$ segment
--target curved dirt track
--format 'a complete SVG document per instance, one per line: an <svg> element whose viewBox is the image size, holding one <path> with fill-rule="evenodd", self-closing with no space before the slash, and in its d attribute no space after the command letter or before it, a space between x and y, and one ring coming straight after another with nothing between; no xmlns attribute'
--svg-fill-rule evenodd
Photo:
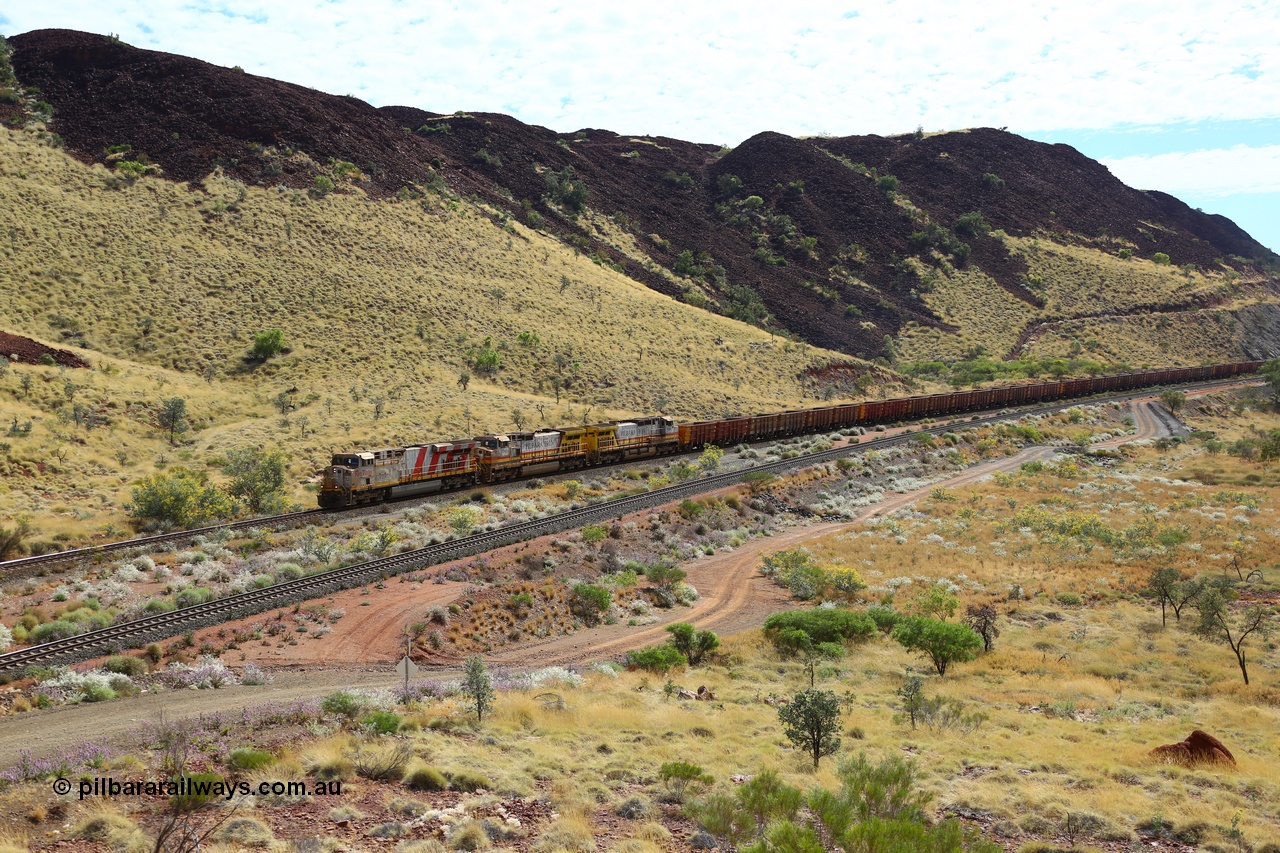
<svg viewBox="0 0 1280 853"><path fill-rule="evenodd" d="M403 586L394 582L365 599L362 590L350 590L332 598L332 605L348 609L336 632L318 641L301 640L298 645L270 649L247 646L246 657L267 665L281 667L272 685L197 691L165 691L118 702L57 708L49 711L0 717L0 767L11 765L23 748L44 755L77 741L123 742L131 730L163 713L172 718L240 708L250 703L322 696L335 689L348 687L389 688L399 683L391 667L399 655L399 632L406 619L429 603L443 603L464 593L463 584ZM665 625L682 620L725 635L759 626L768 615L791 607L788 596L757 573L762 553L786 548L865 519L890 513L917 501L939 486L960 487L1002 470L1012 470L1029 461L1048 458L1058 450L1035 445L1010 456L976 465L949 479L918 490L889 496L847 521L796 525L772 537L752 540L732 552L706 557L684 567L701 596L693 606L662 612L660 622L637 629L620 624L595 628L497 651L485 656L489 665L523 667L575 664L619 657L627 650L666 640ZM1136 432L1098 444L1112 447L1138 439L1156 438L1168 433L1168 414L1151 410L1158 403L1144 402L1131 404ZM367 608L359 607L360 600L376 602Z"/></svg>

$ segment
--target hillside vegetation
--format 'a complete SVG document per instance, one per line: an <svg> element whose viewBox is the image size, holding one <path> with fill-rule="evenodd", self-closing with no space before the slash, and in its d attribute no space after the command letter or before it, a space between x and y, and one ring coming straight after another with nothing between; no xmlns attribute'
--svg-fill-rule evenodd
<svg viewBox="0 0 1280 853"><path fill-rule="evenodd" d="M684 418L799 406L810 392L804 370L838 356L676 302L473 203L440 194L402 202L373 202L357 191L317 197L301 192L244 186L233 179L211 176L200 193L155 176L124 182L104 168L81 165L31 132L0 130L0 231L10 238L1 249L0 292L8 306L5 329L81 351L90 371L15 363L0 379L0 419L8 431L1 513L43 516L95 514L94 525L119 524L128 484L166 462L200 466L236 447L283 447L294 458L293 485L325 463L332 447L375 446L525 427L552 426L660 410ZM194 429L179 436L174 448L155 420L159 403L184 397ZM251 356L257 334L281 328L286 352L265 360ZM77 405L95 417L76 416Z"/></svg>
<svg viewBox="0 0 1280 853"><path fill-rule="evenodd" d="M764 131L733 148L593 129L562 134L497 114L439 114L407 105L383 108L171 54L141 50L102 35L43 29L13 37L13 67L22 83L39 88L50 130L83 162L150 170L196 185L218 169L246 184L321 191L349 184L382 199L447 187L571 245L652 288L725 315L790 332L813 344L865 358L894 358L893 341L908 332L910 359L951 358L977 345L1003 357L1035 323L1159 310L1177 315L1245 296L1272 306L1277 299L1276 255L1224 217L1204 214L1167 195L1129 188L1098 164L1065 145L1046 145L989 127L926 135L796 138ZM1275 342L1269 324L1213 347L1216 358L1260 355ZM959 275L968 299L1001 307L997 315L948 310L947 281ZM1171 334L1165 362L1199 361L1202 354L1180 351L1181 336Z"/></svg>

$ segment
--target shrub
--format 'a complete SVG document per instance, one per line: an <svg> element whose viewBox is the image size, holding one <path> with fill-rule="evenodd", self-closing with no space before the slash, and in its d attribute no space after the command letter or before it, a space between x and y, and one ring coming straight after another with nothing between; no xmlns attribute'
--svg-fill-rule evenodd
<svg viewBox="0 0 1280 853"><path fill-rule="evenodd" d="M477 722L482 721L483 715L493 707L494 691L491 677L485 667L481 656L476 655L467 659L464 679L461 689L464 695L467 696L476 714Z"/></svg>
<svg viewBox="0 0 1280 853"><path fill-rule="evenodd" d="M672 635L671 643L687 660L690 666L696 666L702 659L706 655L718 648L720 644L718 637L714 632L707 630L698 630L692 625L688 623L676 623L666 627L666 631Z"/></svg>
<svg viewBox="0 0 1280 853"><path fill-rule="evenodd" d="M269 765L275 762L275 757L271 752L250 747L241 747L231 750L228 759L228 767L235 770L244 771L255 770Z"/></svg>
<svg viewBox="0 0 1280 853"><path fill-rule="evenodd" d="M205 472L196 473L178 467L168 474L157 473L143 480L131 490L132 503L125 507L143 527L165 528L174 526L185 527L228 517L234 512L234 504L226 493L209 483Z"/></svg>
<svg viewBox="0 0 1280 853"><path fill-rule="evenodd" d="M833 692L810 689L797 694L790 704L779 708L779 719L788 738L796 747L810 754L816 770L821 757L834 754L841 742L837 734L840 723L839 717L841 705L840 699Z"/></svg>
<svg viewBox="0 0 1280 853"><path fill-rule="evenodd" d="M694 792L713 783L715 778L705 772L701 766L683 761L675 761L662 764L659 771L659 776L674 802L683 803L686 793Z"/></svg>
<svg viewBox="0 0 1280 853"><path fill-rule="evenodd" d="M578 583L572 588L571 609L573 613L581 618L587 625L595 625L609 608L612 602L612 593L604 587L583 583Z"/></svg>
<svg viewBox="0 0 1280 853"><path fill-rule="evenodd" d="M980 211L973 211L962 215L958 219L955 228L956 232L969 236L987 235L991 230L991 226L985 221Z"/></svg>
<svg viewBox="0 0 1280 853"><path fill-rule="evenodd" d="M675 668L682 668L688 666L688 660L681 652L669 643L644 649L629 651L626 657L626 666L631 669L641 669L659 674L663 674Z"/></svg>
<svg viewBox="0 0 1280 853"><path fill-rule="evenodd" d="M876 631L876 624L867 614L835 609L813 609L789 611L772 615L766 619L764 627L765 636L772 641L781 632L789 629L803 631L813 643L841 643L872 636Z"/></svg>
<svg viewBox="0 0 1280 853"><path fill-rule="evenodd" d="M865 613L874 623L877 629L882 633L889 633L902 616L890 606L876 605L866 609Z"/></svg>
<svg viewBox="0 0 1280 853"><path fill-rule="evenodd" d="M48 642L78 635L84 630L79 624L64 619L60 619L55 621L39 625L30 632L29 638L33 644Z"/></svg>
<svg viewBox="0 0 1280 853"><path fill-rule="evenodd" d="M321 709L326 712L353 720L360 716L366 707L367 702L365 698L351 692L339 690L330 694L321 701Z"/></svg>
<svg viewBox="0 0 1280 853"><path fill-rule="evenodd" d="M972 660L983 645L981 637L967 626L920 617L906 617L899 621L892 631L892 636L906 649L920 652L929 658L939 675L944 676L951 664Z"/></svg>
<svg viewBox="0 0 1280 853"><path fill-rule="evenodd" d="M450 847L455 850L468 851L475 851L487 849L492 845L482 823L473 819L467 819L454 824L449 831L447 838Z"/></svg>
<svg viewBox="0 0 1280 853"><path fill-rule="evenodd" d="M1152 257L1153 262L1158 265L1169 265L1171 262L1171 258L1167 253L1161 252L1155 252Z"/></svg>
<svg viewBox="0 0 1280 853"><path fill-rule="evenodd" d="M393 734L398 731L402 721L400 715L390 711L373 711L363 717L360 721L362 726L365 730L374 734L383 735Z"/></svg>
<svg viewBox="0 0 1280 853"><path fill-rule="evenodd" d="M106 671L131 677L139 676L147 672L149 668L146 662L142 659L125 655L114 655L107 658L101 667Z"/></svg>
<svg viewBox="0 0 1280 853"><path fill-rule="evenodd" d="M282 353L285 347L283 330L277 328L272 328L255 334L251 352L255 358L265 361Z"/></svg>
<svg viewBox="0 0 1280 853"><path fill-rule="evenodd" d="M447 789L449 782L443 773L436 768L426 764L416 764L406 774L403 781L404 785L411 790L418 791L441 791Z"/></svg>
<svg viewBox="0 0 1280 853"><path fill-rule="evenodd" d="M383 745L362 744L358 746L352 759L356 774L371 781L397 782L402 780L407 766L412 756L411 746L407 742Z"/></svg>
<svg viewBox="0 0 1280 853"><path fill-rule="evenodd" d="M567 208L576 213L580 213L585 207L589 192L585 182L581 179L575 176L573 166L566 166L561 172L553 172L549 170L546 174L546 181L550 196L554 202Z"/></svg>

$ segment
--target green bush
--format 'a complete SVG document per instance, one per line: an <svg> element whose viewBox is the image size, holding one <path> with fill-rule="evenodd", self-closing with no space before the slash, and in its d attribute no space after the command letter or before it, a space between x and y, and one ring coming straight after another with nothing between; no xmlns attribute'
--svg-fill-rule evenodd
<svg viewBox="0 0 1280 853"><path fill-rule="evenodd" d="M886 194L896 192L900 184L899 179L892 175L882 175L876 181L876 187Z"/></svg>
<svg viewBox="0 0 1280 853"><path fill-rule="evenodd" d="M324 698L321 703L321 709L326 712L354 720L364 711L367 703L364 697L347 691L335 691Z"/></svg>
<svg viewBox="0 0 1280 853"><path fill-rule="evenodd" d="M662 764L659 771L659 777L663 782L673 800L678 803L682 803L686 794L714 783L714 778L705 772L701 766L683 761L675 761Z"/></svg>
<svg viewBox="0 0 1280 853"><path fill-rule="evenodd" d="M671 643L680 653L684 655L691 666L697 666L704 656L712 652L719 647L720 641L714 632L707 630L698 630L690 623L676 623L667 626L665 630L672 635Z"/></svg>
<svg viewBox="0 0 1280 853"><path fill-rule="evenodd" d="M1169 265L1171 262L1171 258L1167 253L1161 252L1155 252L1152 257L1153 262L1159 265Z"/></svg>
<svg viewBox="0 0 1280 853"><path fill-rule="evenodd" d="M142 675L147 672L149 668L146 662L140 658L133 657L126 655L114 655L107 658L102 667L106 671L131 677Z"/></svg>
<svg viewBox="0 0 1280 853"><path fill-rule="evenodd" d="M278 328L272 328L255 334L252 350L254 358L264 361L281 354L285 348L283 331Z"/></svg>
<svg viewBox="0 0 1280 853"><path fill-rule="evenodd" d="M375 734L384 735L397 733L402 721L400 715L390 711L373 711L362 717L360 721L363 728Z"/></svg>
<svg viewBox="0 0 1280 853"><path fill-rule="evenodd" d="M672 669L681 668L688 666L688 659L670 643L628 652L626 658L626 666L631 669L640 669L660 674L666 673Z"/></svg>
<svg viewBox="0 0 1280 853"><path fill-rule="evenodd" d="M229 768L240 771L250 771L271 765L276 761L275 757L271 752L250 747L241 747L230 750L227 763Z"/></svg>
<svg viewBox="0 0 1280 853"><path fill-rule="evenodd" d="M889 606L876 605L866 609L865 613L874 623L877 629L882 633L889 633L901 618L901 614Z"/></svg>
<svg viewBox="0 0 1280 853"><path fill-rule="evenodd" d="M811 609L790 611L772 615L766 619L764 626L765 637L771 640L785 630L798 630L806 633L814 644L831 642L841 643L873 636L877 629L876 623L866 614L837 609Z"/></svg>
<svg viewBox="0 0 1280 853"><path fill-rule="evenodd" d="M573 613L578 616L588 625L593 625L597 623L603 614L607 612L612 602L612 593L604 587L582 583L578 583L573 586L570 606Z"/></svg>
<svg viewBox="0 0 1280 853"><path fill-rule="evenodd" d="M52 622L41 624L31 631L29 636L32 643L37 644L75 636L83 632L83 628L75 622L62 619Z"/></svg>
<svg viewBox="0 0 1280 853"><path fill-rule="evenodd" d="M187 527L228 517L234 513L234 503L226 493L210 483L205 472L193 472L183 468L176 468L169 474L157 473L145 479L131 489L132 503L125 507L144 528Z"/></svg>
<svg viewBox="0 0 1280 853"><path fill-rule="evenodd" d="M892 631L892 637L908 650L917 651L927 656L940 676L944 676L951 664L972 660L983 647L981 636L966 626L922 617L907 617L900 620Z"/></svg>

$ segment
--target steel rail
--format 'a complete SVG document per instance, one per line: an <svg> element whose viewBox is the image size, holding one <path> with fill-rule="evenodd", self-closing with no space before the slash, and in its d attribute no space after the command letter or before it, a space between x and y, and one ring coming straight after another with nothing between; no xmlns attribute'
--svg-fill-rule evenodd
<svg viewBox="0 0 1280 853"><path fill-rule="evenodd" d="M705 477L635 495L626 495L558 513L552 517L522 522L347 567L330 570L258 590L254 590L1 654L0 672L36 664L62 663L108 654L195 629L212 626L411 571L490 551L496 548L681 500L701 493L743 483L748 476L763 473L782 473L832 461L841 457L909 442L922 433L937 435L957 429L969 429L1066 409L1084 403L1094 405L1125 401L1153 395L1149 389L1060 401L1012 410L1006 407L993 414L964 421L948 421L893 435ZM1239 383L1239 378L1185 384L1178 387L1197 389Z"/></svg>

